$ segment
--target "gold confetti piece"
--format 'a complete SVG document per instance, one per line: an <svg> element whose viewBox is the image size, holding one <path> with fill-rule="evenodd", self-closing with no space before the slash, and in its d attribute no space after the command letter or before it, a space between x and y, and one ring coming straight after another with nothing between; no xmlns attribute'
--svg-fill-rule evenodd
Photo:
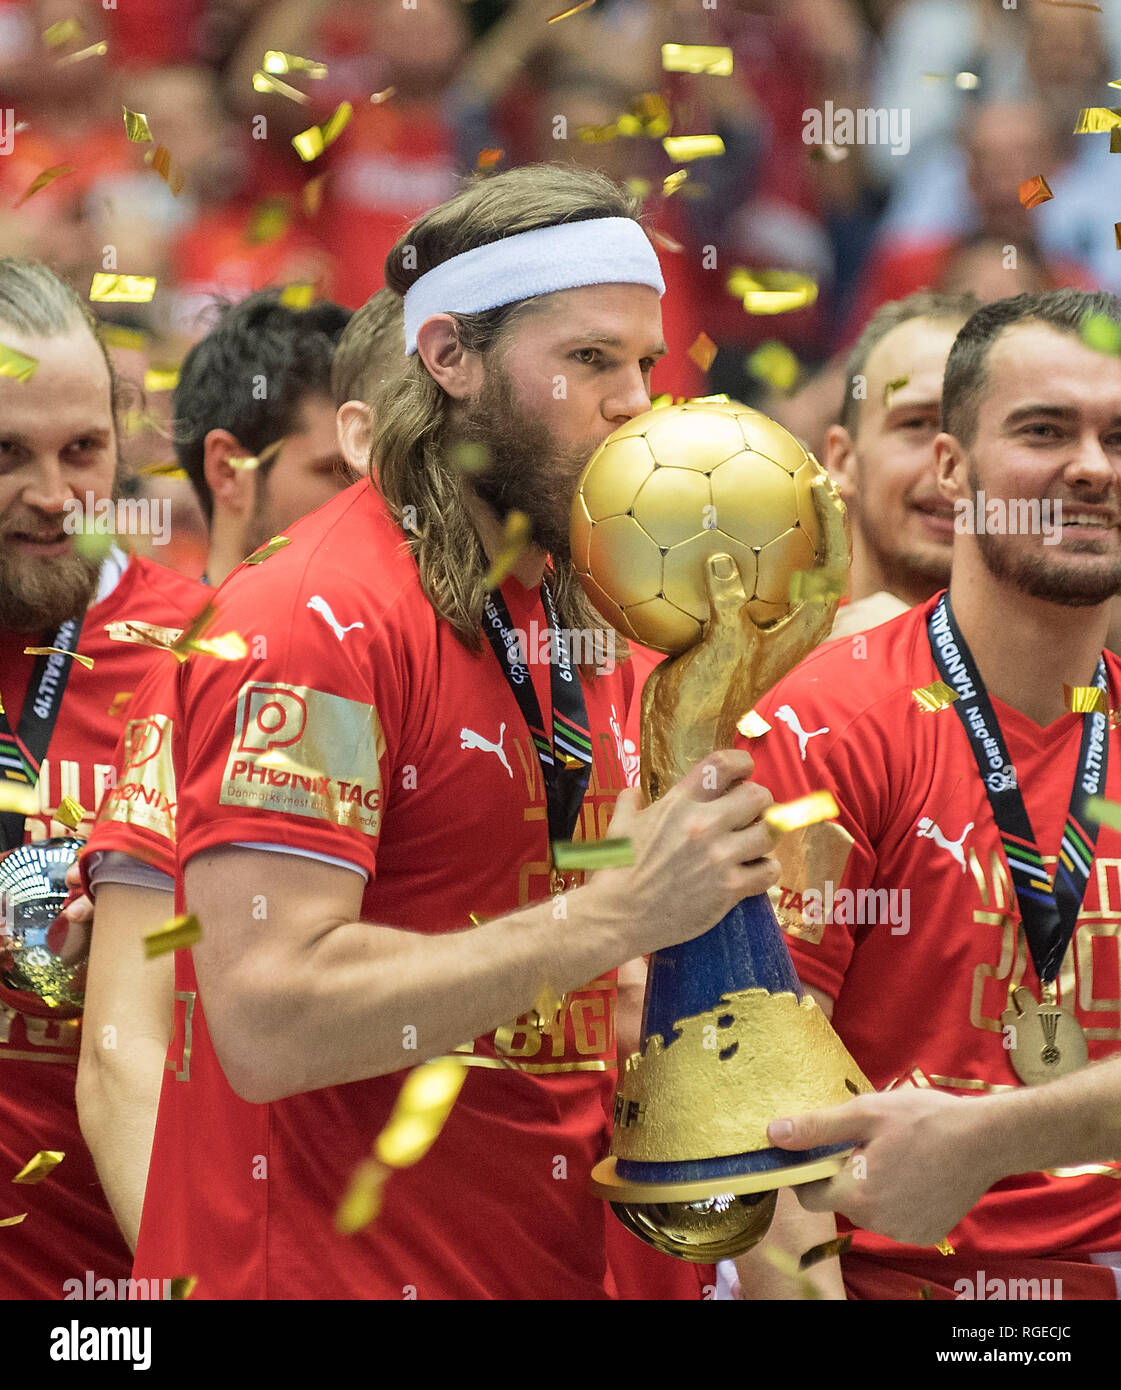
<svg viewBox="0 0 1121 1390"><path fill-rule="evenodd" d="M663 195L668 197L688 179L689 175L689 170L678 170L667 176L663 181L662 189Z"/></svg>
<svg viewBox="0 0 1121 1390"><path fill-rule="evenodd" d="M189 948L201 939L201 927L196 915L188 913L171 918L155 931L145 935L143 939L146 959L152 959L175 950Z"/></svg>
<svg viewBox="0 0 1121 1390"><path fill-rule="evenodd" d="M257 565L262 563L290 544L290 539L284 536L278 536L272 538L262 547L245 559L244 563L248 565Z"/></svg>
<svg viewBox="0 0 1121 1390"><path fill-rule="evenodd" d="M13 348L0 343L0 376L10 377L20 382L27 382L34 374L38 366L38 359L26 355Z"/></svg>
<svg viewBox="0 0 1121 1390"><path fill-rule="evenodd" d="M79 40L82 36L83 31L80 22L72 17L52 24L43 32L43 39L49 46L56 47L73 40Z"/></svg>
<svg viewBox="0 0 1121 1390"><path fill-rule="evenodd" d="M54 814L54 819L75 832L86 815L86 811L76 799L70 796L64 796Z"/></svg>
<svg viewBox="0 0 1121 1390"><path fill-rule="evenodd" d="M748 738L759 737L770 731L772 726L758 714L755 710L751 710L741 717L736 726L738 732Z"/></svg>
<svg viewBox="0 0 1121 1390"><path fill-rule="evenodd" d="M885 409L889 408L891 396L897 391L902 389L909 384L910 376L906 376L900 377L886 383L883 390L883 404Z"/></svg>
<svg viewBox="0 0 1121 1390"><path fill-rule="evenodd" d="M683 252L684 248L682 244L654 228L650 234L655 242L669 252L676 254Z"/></svg>
<svg viewBox="0 0 1121 1390"><path fill-rule="evenodd" d="M293 137L292 144L303 161L309 162L320 156L328 146L336 140L348 123L353 112L351 102L343 101L325 124L318 126L313 126Z"/></svg>
<svg viewBox="0 0 1121 1390"><path fill-rule="evenodd" d="M945 1238L938 1242L935 1248L944 1256L951 1256L955 1254L955 1249L946 1237Z"/></svg>
<svg viewBox="0 0 1121 1390"><path fill-rule="evenodd" d="M126 106L122 105L123 115L127 138L133 143L151 142L153 139L146 114L132 111Z"/></svg>
<svg viewBox="0 0 1121 1390"><path fill-rule="evenodd" d="M630 177L625 180L624 187L629 195L636 198L643 198L649 195L651 188L649 180L638 177Z"/></svg>
<svg viewBox="0 0 1121 1390"><path fill-rule="evenodd" d="M92 669L95 661L90 657L49 646L42 647L28 647L24 649L24 655L58 655L64 657L71 657L88 669Z"/></svg>
<svg viewBox="0 0 1121 1390"><path fill-rule="evenodd" d="M687 398L689 403L715 403L727 405L731 403L729 396L725 393L717 393L715 394L692 397Z"/></svg>
<svg viewBox="0 0 1121 1390"><path fill-rule="evenodd" d="M348 1187L335 1213L334 1224L337 1231L345 1235L356 1234L374 1221L380 1212L384 1186L391 1170L375 1159L367 1159L357 1166L352 1174Z"/></svg>
<svg viewBox="0 0 1121 1390"><path fill-rule="evenodd" d="M260 465L260 461L259 457L253 456L230 456L227 461L230 467L237 471L249 471L256 470Z"/></svg>
<svg viewBox="0 0 1121 1390"><path fill-rule="evenodd" d="M581 0L578 4L548 17L546 23L554 23L576 14L588 8L595 3L595 0Z"/></svg>
<svg viewBox="0 0 1121 1390"><path fill-rule="evenodd" d="M19 199L13 204L13 208L18 208L37 192L60 178L75 172L76 166L68 163L50 167L39 173Z"/></svg>
<svg viewBox="0 0 1121 1390"><path fill-rule="evenodd" d="M371 94L369 99L372 104L380 104L392 98L396 91L396 87L392 85L382 90Z"/></svg>
<svg viewBox="0 0 1121 1390"><path fill-rule="evenodd" d="M214 638L196 639L187 644L187 652L210 656L216 659L226 661L243 660L248 654L248 647L243 637L237 631L230 631Z"/></svg>
<svg viewBox="0 0 1121 1390"><path fill-rule="evenodd" d="M36 1184L47 1178L50 1174L66 1157L63 1151L44 1151L36 1153L12 1180L14 1183L27 1184Z"/></svg>
<svg viewBox="0 0 1121 1390"><path fill-rule="evenodd" d="M188 472L177 463L172 461L143 464L137 471L140 476L149 477L161 477L174 480L184 480L189 477Z"/></svg>
<svg viewBox="0 0 1121 1390"><path fill-rule="evenodd" d="M1103 12L1101 6L1088 0L1041 0L1042 3L1050 5L1055 8L1078 9L1093 11L1099 13Z"/></svg>
<svg viewBox="0 0 1121 1390"><path fill-rule="evenodd" d="M1100 1176L1121 1179L1121 1167L1116 1167L1100 1164L1088 1164L1078 1166L1062 1167L1043 1170L1047 1175L1062 1178L1070 1178L1086 1176Z"/></svg>
<svg viewBox="0 0 1121 1390"><path fill-rule="evenodd" d="M301 310L309 308L313 304L315 296L315 285L306 283L295 283L286 285L281 294L279 302L287 307Z"/></svg>
<svg viewBox="0 0 1121 1390"><path fill-rule="evenodd" d="M798 1268L803 1271L816 1264L831 1258L843 1255L849 1251L853 1242L853 1236L851 1232L836 1237L811 1248L800 1257Z"/></svg>
<svg viewBox="0 0 1121 1390"><path fill-rule="evenodd" d="M948 706L959 698L957 692L947 684L939 680L925 687L916 688L911 691L912 697L923 712L936 712Z"/></svg>
<svg viewBox="0 0 1121 1390"><path fill-rule="evenodd" d="M449 460L453 467L462 472L473 475L483 472L489 467L491 459L490 452L487 446L481 443L466 441L458 441L449 449Z"/></svg>
<svg viewBox="0 0 1121 1390"><path fill-rule="evenodd" d="M155 276L122 275L99 272L93 275L89 296L90 302L149 303L154 296L157 280Z"/></svg>
<svg viewBox="0 0 1121 1390"><path fill-rule="evenodd" d="M11 812L26 816L36 814L39 810L39 797L37 791L29 785L24 786L7 778L0 782L0 812Z"/></svg>
<svg viewBox="0 0 1121 1390"><path fill-rule="evenodd" d="M761 345L745 359L745 368L751 375L768 383L775 390L789 394L797 383L801 369L796 355L780 341L770 341Z"/></svg>
<svg viewBox="0 0 1121 1390"><path fill-rule="evenodd" d="M576 128L577 139L584 143L607 143L615 139L619 132L617 123L613 123L606 125L583 125Z"/></svg>
<svg viewBox="0 0 1121 1390"><path fill-rule="evenodd" d="M974 90L979 86L980 80L976 74L967 71L963 71L956 74L954 81L954 85L960 90Z"/></svg>
<svg viewBox="0 0 1121 1390"><path fill-rule="evenodd" d="M1089 347L1100 352L1115 355L1121 352L1121 325L1107 315L1096 313L1089 313L1083 319L1080 332L1081 340Z"/></svg>
<svg viewBox="0 0 1121 1390"><path fill-rule="evenodd" d="M60 58L56 64L58 67L74 64L95 56L104 56L108 50L108 44L103 40L86 48Z"/></svg>
<svg viewBox="0 0 1121 1390"><path fill-rule="evenodd" d="M281 95L289 99L305 105L310 102L310 96L276 77L262 71L257 71L253 73L252 83L254 90L260 93L272 93Z"/></svg>
<svg viewBox="0 0 1121 1390"><path fill-rule="evenodd" d="M305 216L310 218L316 216L322 204L325 185L329 175L325 172L309 180L303 187L301 191L301 203Z"/></svg>
<svg viewBox="0 0 1121 1390"><path fill-rule="evenodd" d="M1105 691L1095 686L1072 686L1064 684L1064 700L1069 711L1076 713L1099 713L1106 714L1108 710Z"/></svg>
<svg viewBox="0 0 1121 1390"><path fill-rule="evenodd" d="M179 368L149 368L145 371L144 380L144 387L146 391L159 392L173 390L178 383L179 375Z"/></svg>
<svg viewBox="0 0 1121 1390"><path fill-rule="evenodd" d="M184 185L184 178L181 168L172 165L169 150L164 145L159 145L144 158L150 164L152 168L167 184L173 195L177 197L181 192Z"/></svg>
<svg viewBox="0 0 1121 1390"><path fill-rule="evenodd" d="M487 148L480 151L476 163L476 168L481 170L492 167L504 157L504 149Z"/></svg>
<svg viewBox="0 0 1121 1390"><path fill-rule="evenodd" d="M113 547L117 539L115 533L109 532L84 531L76 534L74 541L74 548L77 553L88 559L102 561Z"/></svg>
<svg viewBox="0 0 1121 1390"><path fill-rule="evenodd" d="M634 848L632 840L628 837L606 839L595 841L553 841L551 845L554 865L559 872L584 869L591 870L607 867L619 867L634 864Z"/></svg>
<svg viewBox="0 0 1121 1390"><path fill-rule="evenodd" d="M322 62L282 51L269 50L264 53L261 66L266 73L281 74L298 72L317 80L327 77L328 67Z"/></svg>
<svg viewBox="0 0 1121 1390"><path fill-rule="evenodd" d="M528 515L516 509L508 513L505 520L503 546L495 557L485 578L486 589L492 589L499 586L515 566L523 551L530 542L531 529Z"/></svg>
<svg viewBox="0 0 1121 1390"><path fill-rule="evenodd" d="M438 1059L413 1069L404 1082L389 1120L375 1142L374 1155L383 1163L393 1167L410 1166L424 1156L439 1135L466 1079L466 1069L451 1059Z"/></svg>
<svg viewBox="0 0 1121 1390"><path fill-rule="evenodd" d="M471 924L476 927L480 926L489 921L494 920L492 916L483 916L474 912L469 912L469 917Z"/></svg>
<svg viewBox="0 0 1121 1390"><path fill-rule="evenodd" d="M733 53L731 48L726 46L692 45L666 43L661 46L662 67L664 71L721 76L731 75L733 71Z"/></svg>
<svg viewBox="0 0 1121 1390"><path fill-rule="evenodd" d="M813 1282L809 1275L801 1270L797 1261L785 1251L772 1246L762 1248L763 1257L777 1270L797 1283L801 1298L808 1301L822 1299L822 1294L820 1290Z"/></svg>
<svg viewBox="0 0 1121 1390"><path fill-rule="evenodd" d="M249 225L246 230L245 239L248 244L255 245L267 244L278 239L286 231L289 220L288 205L284 199L276 198L267 198L258 203L251 213Z"/></svg>
<svg viewBox="0 0 1121 1390"><path fill-rule="evenodd" d="M197 1276L177 1276L170 1279L170 1299L174 1301L183 1301L189 1299L198 1282Z"/></svg>
<svg viewBox="0 0 1121 1390"><path fill-rule="evenodd" d="M546 984L539 992L533 1006L533 1012L537 1015L538 1027L543 1031L549 1027L559 1016L562 1012L566 1011L569 1003L569 996L565 994L559 994L550 986Z"/></svg>
<svg viewBox="0 0 1121 1390"><path fill-rule="evenodd" d="M134 692L119 692L115 695L111 704L107 710L108 717L117 717L125 708L132 697Z"/></svg>
<svg viewBox="0 0 1121 1390"><path fill-rule="evenodd" d="M618 135L632 137L639 135L642 129L642 124L638 117L629 113L620 116L615 123L615 128Z"/></svg>
<svg viewBox="0 0 1121 1390"><path fill-rule="evenodd" d="M570 771L578 769L584 765L582 761L578 758L569 756L564 756L562 760L564 769Z"/></svg>
<svg viewBox="0 0 1121 1390"><path fill-rule="evenodd" d="M843 596L847 588L847 571L832 571L825 568L805 571L798 571L791 575L789 594L792 603L803 602L819 602L828 604Z"/></svg>
<svg viewBox="0 0 1121 1390"><path fill-rule="evenodd" d="M1045 178L1041 175L1037 175L1022 182L1018 186L1018 197L1021 204L1027 209L1031 209L1053 198L1053 194Z"/></svg>
<svg viewBox="0 0 1121 1390"><path fill-rule="evenodd" d="M836 819L839 815L839 809L832 793L823 789L788 802L773 805L764 812L764 819L781 831L786 832L828 820Z"/></svg>
<svg viewBox="0 0 1121 1390"><path fill-rule="evenodd" d="M129 620L119 620L105 625L105 629L111 640L126 642L166 650L170 650L174 644L182 635L182 630Z"/></svg>
<svg viewBox="0 0 1121 1390"><path fill-rule="evenodd" d="M652 411L670 406L674 403L672 395L668 393L664 393L652 399L651 406Z"/></svg>
<svg viewBox="0 0 1121 1390"><path fill-rule="evenodd" d="M1117 249L1121 250L1121 223L1114 223L1115 235L1115 244Z"/></svg>
<svg viewBox="0 0 1121 1390"><path fill-rule="evenodd" d="M116 347L123 350L142 351L147 347L147 337L143 332L117 325L107 323L100 325L99 332L102 341L108 346Z"/></svg>
<svg viewBox="0 0 1121 1390"><path fill-rule="evenodd" d="M820 145L814 146L810 149L809 157L816 162L826 162L836 164L848 158L849 152L848 147L838 146L829 142L824 142Z"/></svg>
<svg viewBox="0 0 1121 1390"><path fill-rule="evenodd" d="M0 697L0 715L3 715L5 712L2 697Z"/></svg>
<svg viewBox="0 0 1121 1390"><path fill-rule="evenodd" d="M932 1288L932 1284L928 1283L922 1286L916 1296L917 1300L931 1301L933 1297Z"/></svg>
<svg viewBox="0 0 1121 1390"><path fill-rule="evenodd" d="M1121 803L1113 802L1097 796L1088 798L1084 807L1084 813L1087 818L1099 824L1104 825L1112 829L1121 831Z"/></svg>
<svg viewBox="0 0 1121 1390"><path fill-rule="evenodd" d="M717 353L716 345L707 334L702 331L688 349L687 354L701 371L708 371Z"/></svg>
<svg viewBox="0 0 1121 1390"><path fill-rule="evenodd" d="M669 158L675 162L690 162L696 159L723 155L725 151L724 143L721 137L717 135L667 136L662 139L662 146Z"/></svg>
<svg viewBox="0 0 1121 1390"><path fill-rule="evenodd" d="M811 306L818 298L818 286L810 277L800 272L786 271L752 271L738 270L732 272L727 283L730 291L742 297L743 307L748 313L764 315L788 312Z"/></svg>
<svg viewBox="0 0 1121 1390"><path fill-rule="evenodd" d="M1121 110L1111 108L1093 107L1080 110L1073 134L1101 133L1121 125Z"/></svg>
<svg viewBox="0 0 1121 1390"><path fill-rule="evenodd" d="M26 1217L27 1213L23 1213L9 1218L0 1219L0 1227L10 1227L20 1224Z"/></svg>

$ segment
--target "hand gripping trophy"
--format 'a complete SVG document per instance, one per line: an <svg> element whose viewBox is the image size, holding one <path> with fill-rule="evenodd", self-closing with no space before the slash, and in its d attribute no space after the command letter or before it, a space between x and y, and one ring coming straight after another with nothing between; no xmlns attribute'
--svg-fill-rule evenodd
<svg viewBox="0 0 1121 1390"><path fill-rule="evenodd" d="M822 468L787 431L760 413L720 396L652 410L630 421L605 440L583 471L572 506L572 552L582 584L597 610L625 635L672 656L649 675L642 697L641 773L644 795L655 800L713 749L732 746L738 720L829 632L850 555L843 506ZM593 1170L592 1184L632 1233L665 1253L701 1263L742 1254L766 1235L778 1188L831 1176L840 1169L848 1146L830 1146L794 1154L768 1146L767 1123L781 1115L836 1104L871 1088L812 999L803 993L767 894L747 899L701 937L651 955L639 1051L625 1060L617 1087L611 1154Z"/></svg>

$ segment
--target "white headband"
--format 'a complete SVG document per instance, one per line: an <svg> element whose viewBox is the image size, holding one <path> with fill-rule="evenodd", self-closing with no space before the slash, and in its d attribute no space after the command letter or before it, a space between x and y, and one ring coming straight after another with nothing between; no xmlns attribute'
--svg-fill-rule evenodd
<svg viewBox="0 0 1121 1390"><path fill-rule="evenodd" d="M639 224L628 217L607 217L539 228L480 246L451 258L419 277L404 295L405 355L415 353L417 330L426 319L441 313L475 313L550 292L593 284L630 283L648 285L662 295L666 291L656 252Z"/></svg>

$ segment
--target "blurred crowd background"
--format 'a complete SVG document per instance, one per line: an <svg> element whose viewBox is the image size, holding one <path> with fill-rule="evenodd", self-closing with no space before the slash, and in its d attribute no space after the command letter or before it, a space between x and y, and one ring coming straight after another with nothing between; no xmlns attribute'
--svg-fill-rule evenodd
<svg viewBox="0 0 1121 1390"><path fill-rule="evenodd" d="M534 161L577 161L645 192L668 284L663 310L670 355L655 373L654 390L680 396L722 391L771 412L816 450L844 389L838 359L876 305L921 287L973 290L985 300L1061 284L1121 291L1120 200L1110 200L1111 135L1072 133L1081 107L1110 106L1121 71L1121 3L1075 4L1054 0L604 0L552 24L566 0L0 0L0 113L15 113L0 156L0 254L40 256L86 295L97 270L158 277L151 303L94 306L116 328L112 352L132 388L122 450L134 486L174 498L174 538L155 558L197 576L205 551L203 523L186 484L173 476L168 405L175 364L209 325L208 306L271 284L313 285L316 293L355 308L380 286L383 255L415 216L454 193L462 180ZM804 142L805 111L846 108L907 111L907 143L821 147ZM814 305L785 315L749 315L725 282L733 268L801 271L819 286ZM661 96L674 134L720 134L726 153L678 166L664 152L656 122L617 121ZM662 43L730 45L735 59L731 77L663 72ZM305 163L290 142L299 131L327 120L343 100L354 106L349 124L318 158ZM267 49L315 59L326 71L287 73L281 80L306 99L254 87ZM1043 174L1054 198L1031 209L1020 202L1019 185ZM146 114L154 143L128 141L121 106ZM144 160L157 143L169 152L170 179ZM21 203L40 173L72 165ZM717 347L710 365L692 348L702 333ZM680 166L689 177L666 195L662 181Z"/></svg>

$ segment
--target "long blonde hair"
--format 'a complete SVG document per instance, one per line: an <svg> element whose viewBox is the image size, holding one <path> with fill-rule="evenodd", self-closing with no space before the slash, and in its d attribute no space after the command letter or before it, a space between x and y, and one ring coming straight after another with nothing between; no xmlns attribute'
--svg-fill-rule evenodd
<svg viewBox="0 0 1121 1390"><path fill-rule="evenodd" d="M481 620L486 596L487 557L464 502L469 482L447 457L448 396L430 376L418 354L412 354L377 387L372 402L371 476L402 526L409 506L408 542L417 560L422 587L437 613L450 623L460 641L473 653L482 650ZM641 223L641 204L604 175L572 166L536 163L475 181L444 203L422 216L390 250L385 263L385 284L401 296L421 275L448 259L481 245L537 228L604 217L630 217ZM536 304L532 298L475 314L453 314L461 343L467 350L486 354ZM587 599L571 566L556 563L549 582L561 628L590 631L608 626ZM615 642L616 663L630 656L621 635ZM581 670L590 675L590 663L582 663Z"/></svg>

